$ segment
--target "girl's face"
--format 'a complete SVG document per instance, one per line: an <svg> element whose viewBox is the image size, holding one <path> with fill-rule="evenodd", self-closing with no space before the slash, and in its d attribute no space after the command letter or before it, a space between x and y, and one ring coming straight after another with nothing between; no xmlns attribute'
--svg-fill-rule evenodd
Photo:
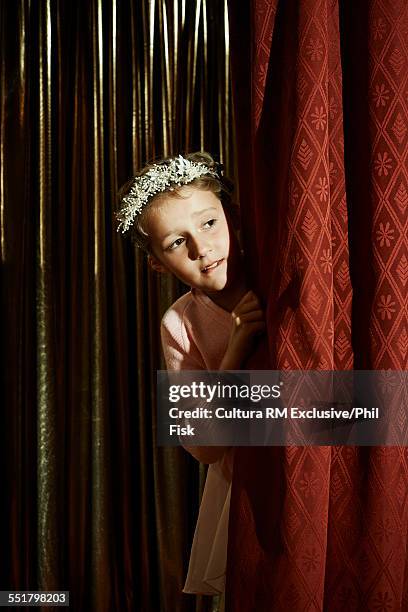
<svg viewBox="0 0 408 612"><path fill-rule="evenodd" d="M200 290L209 295L229 290L243 278L243 269L240 250L237 238L230 227L221 203L214 193L186 186L181 190L180 197L170 197L153 204L147 217L145 227L150 238L152 254L150 259L155 270L171 272L184 283Z"/></svg>

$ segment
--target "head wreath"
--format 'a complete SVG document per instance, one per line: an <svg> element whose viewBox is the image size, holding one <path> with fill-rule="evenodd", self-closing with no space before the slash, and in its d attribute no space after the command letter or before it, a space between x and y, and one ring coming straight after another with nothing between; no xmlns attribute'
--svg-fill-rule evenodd
<svg viewBox="0 0 408 612"><path fill-rule="evenodd" d="M135 178L131 187L128 195L122 199L122 207L117 215L119 221L118 230L124 233L132 226L136 216L140 214L151 198L158 193L163 192L174 186L179 186L188 184L197 178L207 175L219 179L220 177L218 172L215 168L211 168L202 162L191 161L180 155L167 163L159 164L155 164L144 174Z"/></svg>

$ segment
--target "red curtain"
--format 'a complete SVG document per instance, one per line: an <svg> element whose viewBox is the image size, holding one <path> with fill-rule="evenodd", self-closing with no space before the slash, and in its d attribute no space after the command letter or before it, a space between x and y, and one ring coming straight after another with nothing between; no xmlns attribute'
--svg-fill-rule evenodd
<svg viewBox="0 0 408 612"><path fill-rule="evenodd" d="M266 307L270 360L262 366L280 369L406 369L408 352L407 298L408 294L407 214L408 210L408 7L406 1L392 0L354 2L335 0L254 0L245 4L230 2L231 46L242 216L249 272ZM286 447L237 449L230 517L226 610L232 612L371 610L389 612L408 609L407 574L408 451L403 447L331 447Z"/></svg>

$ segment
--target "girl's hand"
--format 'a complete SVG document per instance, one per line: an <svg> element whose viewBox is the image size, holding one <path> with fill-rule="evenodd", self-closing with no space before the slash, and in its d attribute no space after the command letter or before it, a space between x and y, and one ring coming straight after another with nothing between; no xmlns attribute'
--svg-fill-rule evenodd
<svg viewBox="0 0 408 612"><path fill-rule="evenodd" d="M253 350L256 337L263 333L266 327L264 319L264 314L261 308L259 300L253 291L248 291L234 308L231 314L232 318L232 328L227 349L219 369L239 369L245 360Z"/></svg>

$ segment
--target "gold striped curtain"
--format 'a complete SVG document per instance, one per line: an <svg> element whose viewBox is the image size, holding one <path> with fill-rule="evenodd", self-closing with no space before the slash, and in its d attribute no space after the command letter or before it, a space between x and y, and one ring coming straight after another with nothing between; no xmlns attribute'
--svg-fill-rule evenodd
<svg viewBox="0 0 408 612"><path fill-rule="evenodd" d="M149 159L183 151L205 149L219 156L230 176L234 171L226 0L77 0L15 0L0 2L0 218L3 291L1 304L4 407L0 440L5 496L2 515L1 589L65 589L71 592L71 610L104 612L135 610L172 612L210 609L216 603L181 595L203 476L184 450L155 447L155 375L161 363L158 328L161 315L182 290L178 284L149 272L145 257L117 234L113 217L117 187Z"/></svg>

